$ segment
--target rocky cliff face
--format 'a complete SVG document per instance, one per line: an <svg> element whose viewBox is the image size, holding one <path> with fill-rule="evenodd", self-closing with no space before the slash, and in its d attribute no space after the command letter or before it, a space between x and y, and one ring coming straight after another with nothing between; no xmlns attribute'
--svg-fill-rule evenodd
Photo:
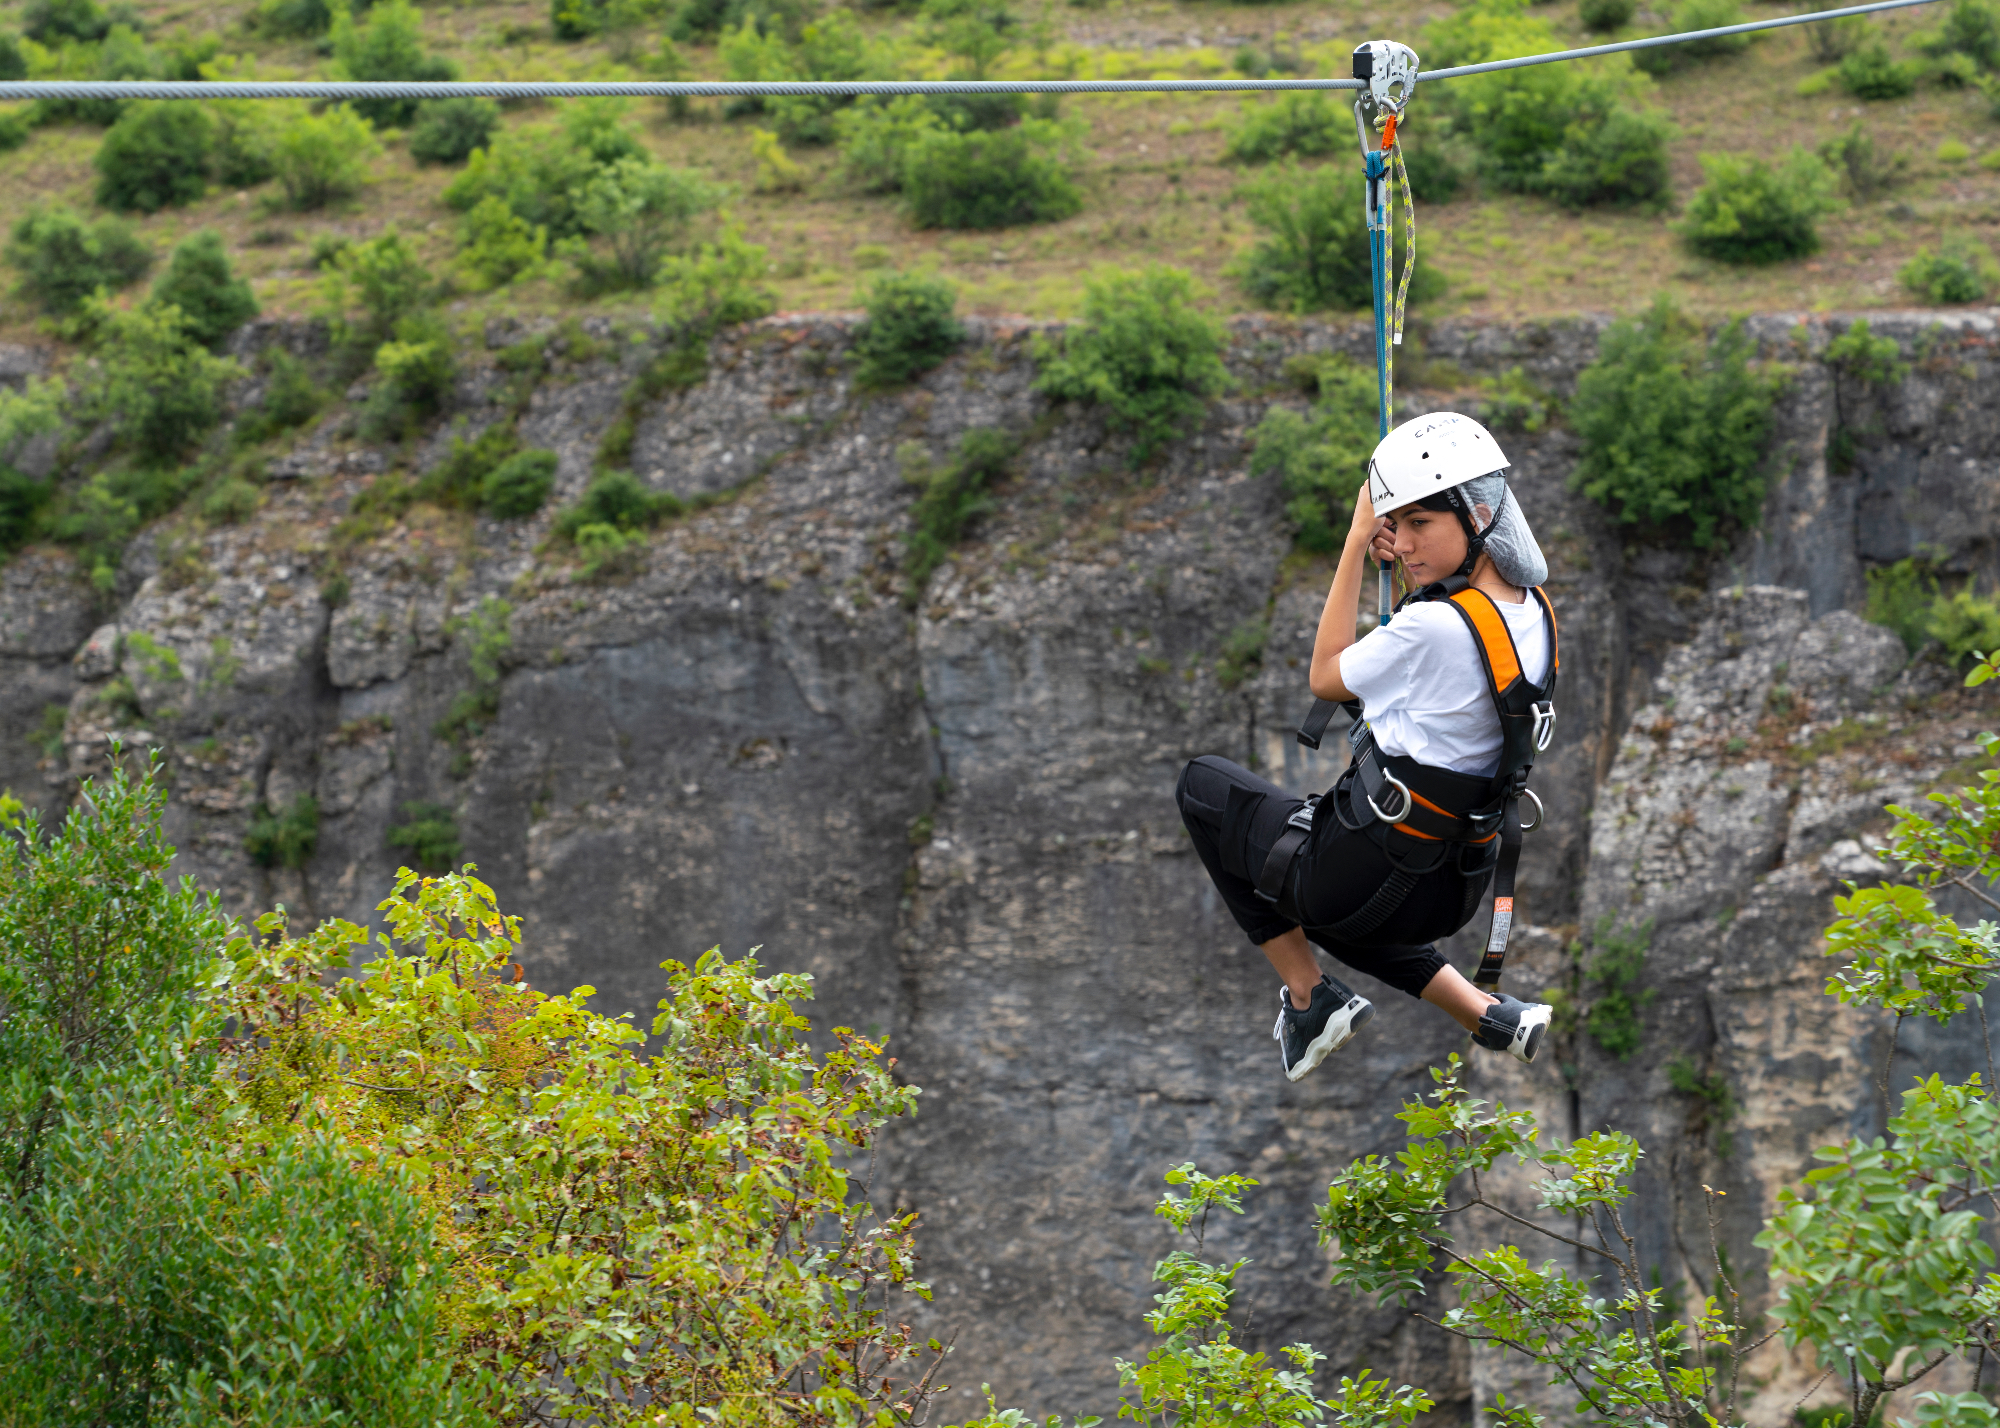
<svg viewBox="0 0 2000 1428"><path fill-rule="evenodd" d="M1190 1159L1264 1182L1212 1247L1256 1261L1242 1283L1252 1334L1428 1386L1454 1419L1504 1374L1396 1311L1329 1296L1310 1211L1336 1166L1401 1144L1394 1112L1465 1039L1434 1013L1383 989L1369 1036L1312 1079L1284 1083L1267 1036L1274 979L1216 902L1177 822L1171 788L1185 758L1218 751L1317 789L1339 768L1290 740L1325 575L1291 560L1274 489L1248 475L1245 433L1288 388L1284 360L1306 350L1364 351L1364 332L1252 320L1234 328L1235 393L1157 469L1135 476L1095 415L1035 396L1027 326L981 323L965 351L902 394L862 398L847 388L843 320L781 316L718 341L706 382L638 406L631 465L653 487L724 498L658 535L630 574L587 584L547 537L551 514L512 523L428 512L356 520L352 503L388 472L441 459L444 435L408 452L368 450L331 418L272 466L264 507L242 526L150 532L135 543L115 597L93 596L54 554L27 553L0 573L0 783L54 811L119 737L167 753L182 866L246 914L281 901L301 915L367 918L405 855L387 842L411 803L445 805L480 871L528 921L532 976L648 1015L663 961L717 945L818 976L821 1020L886 1030L924 1102L877 1171L874 1193L921 1209L934 1304L910 1310L956 1344L954 1411L985 1381L1034 1411L1104 1411L1116 1394L1111 1358L1142 1349L1150 1272L1167 1239L1149 1212L1163 1168ZM1984 712L1856 615L1865 566L1926 549L1947 569L1995 579L2000 508L1990 321L1881 321L1916 364L1886 391L1836 375L1815 359L1830 325L1764 322L1766 350L1793 362L1762 533L1707 561L1635 546L1566 487L1576 448L1564 431L1506 435L1519 491L1549 551L1564 645L1559 742L1536 776L1550 819L1525 854L1516 991L1576 983L1575 929L1650 927L1643 1050L1623 1062L1581 1037L1528 1072L1486 1058L1479 1076L1559 1131L1615 1123L1649 1144L1647 1233L1666 1274L1687 1262L1688 1183L1730 1186L1729 1245L1754 1279L1756 1220L1821 1139L1879 1117L1867 1069L1880 1029L1823 999L1817 935L1838 879L1877 873L1867 839L1883 802L1951 773ZM909 609L898 571L914 468L941 461L972 426L1001 426L1026 445L973 535ZM522 440L560 454L556 503L580 492L650 340L643 332L614 358L556 359L522 418ZM1478 378L1516 366L1560 394L1594 351L1597 323L1439 328L1408 404L1433 409ZM473 681L467 619L491 596L510 603L496 713L448 740L435 730ZM298 872L254 866L243 847L253 808L318 797L318 850ZM454 413L469 434L500 416L504 374L481 367L463 381ZM1671 1089L1675 1055L1733 1088L1735 1116ZM1262 632L1261 667L1223 653L1243 629ZM1963 1037L1914 1048L1935 1064L1971 1057ZM262 328L240 341L310 346L312 333Z"/></svg>

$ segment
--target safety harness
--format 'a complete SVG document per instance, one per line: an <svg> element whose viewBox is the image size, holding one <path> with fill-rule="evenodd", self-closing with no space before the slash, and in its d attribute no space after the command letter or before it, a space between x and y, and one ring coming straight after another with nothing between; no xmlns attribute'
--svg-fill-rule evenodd
<svg viewBox="0 0 2000 1428"><path fill-rule="evenodd" d="M1550 745L1554 722L1553 694L1559 666L1556 623L1551 603L1539 586L1530 590L1548 625L1551 655L1548 675L1539 686L1528 680L1504 616L1491 598L1458 574L1413 593L1402 602L1442 600L1466 622L1480 655L1504 739L1497 771L1490 777L1461 774L1380 750L1356 700L1341 705L1317 699L1296 737L1307 747L1317 749L1337 707L1350 712L1351 764L1327 796L1309 798L1274 843L1256 883L1258 893L1297 920L1292 870L1321 810L1330 806L1343 827L1370 835L1391 862L1392 874L1361 908L1325 930L1335 939L1359 938L1374 931L1403 904L1419 878L1454 859L1467 880L1467 918L1489 868L1494 872L1494 907L1485 952L1473 984L1490 993L1497 991L1512 924L1515 878L1522 833L1541 825L1544 808L1527 784L1535 756ZM1534 804L1535 820L1523 826L1517 806L1523 797Z"/></svg>

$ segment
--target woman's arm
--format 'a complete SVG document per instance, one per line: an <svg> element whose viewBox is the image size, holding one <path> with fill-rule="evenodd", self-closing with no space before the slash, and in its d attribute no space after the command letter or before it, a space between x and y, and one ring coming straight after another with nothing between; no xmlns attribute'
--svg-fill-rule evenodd
<svg viewBox="0 0 2000 1428"><path fill-rule="evenodd" d="M1339 655L1355 642L1359 595L1371 546L1379 543L1386 556L1387 521L1376 517L1365 480L1356 498L1351 525L1319 623L1309 673L1309 687L1316 698L1341 702L1354 697L1341 680Z"/></svg>

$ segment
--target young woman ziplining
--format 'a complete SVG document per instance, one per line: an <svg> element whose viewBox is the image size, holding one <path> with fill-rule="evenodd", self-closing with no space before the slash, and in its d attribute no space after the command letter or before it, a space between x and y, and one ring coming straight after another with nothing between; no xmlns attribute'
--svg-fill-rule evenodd
<svg viewBox="0 0 2000 1428"><path fill-rule="evenodd" d="M1345 964L1442 1008L1486 1047L1528 1062L1538 1055L1553 1009L1481 990L1450 965L1432 944L1470 923L1504 850L1506 859L1482 981L1496 984L1512 913L1512 865L1528 768L1552 732L1557 647L1553 611L1541 589L1547 566L1502 472L1509 465L1489 431L1468 417L1444 412L1405 423L1382 440L1373 454L1317 632L1308 681L1317 699L1342 702L1359 718L1350 767L1325 798L1302 800L1223 757L1197 757L1182 772L1176 796L1193 843L1233 917L1280 974L1282 1011L1274 1028L1287 1078L1295 1081L1353 1038L1375 1008L1319 967L1311 943ZM1391 621L1356 640L1357 606L1367 556L1400 562L1410 590Z"/></svg>

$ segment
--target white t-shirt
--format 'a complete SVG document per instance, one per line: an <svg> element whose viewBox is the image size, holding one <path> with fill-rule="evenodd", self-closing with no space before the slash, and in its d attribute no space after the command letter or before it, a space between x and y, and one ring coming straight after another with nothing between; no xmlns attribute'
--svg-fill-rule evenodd
<svg viewBox="0 0 2000 1428"><path fill-rule="evenodd" d="M1487 776L1497 771L1503 740L1479 650L1463 617L1443 601L1412 603L1340 654L1341 682L1363 702L1365 714L1381 750L1461 773ZM1551 655L1546 624L1539 603L1529 594L1518 604L1494 601L1508 624L1524 673L1536 684L1546 680Z"/></svg>

